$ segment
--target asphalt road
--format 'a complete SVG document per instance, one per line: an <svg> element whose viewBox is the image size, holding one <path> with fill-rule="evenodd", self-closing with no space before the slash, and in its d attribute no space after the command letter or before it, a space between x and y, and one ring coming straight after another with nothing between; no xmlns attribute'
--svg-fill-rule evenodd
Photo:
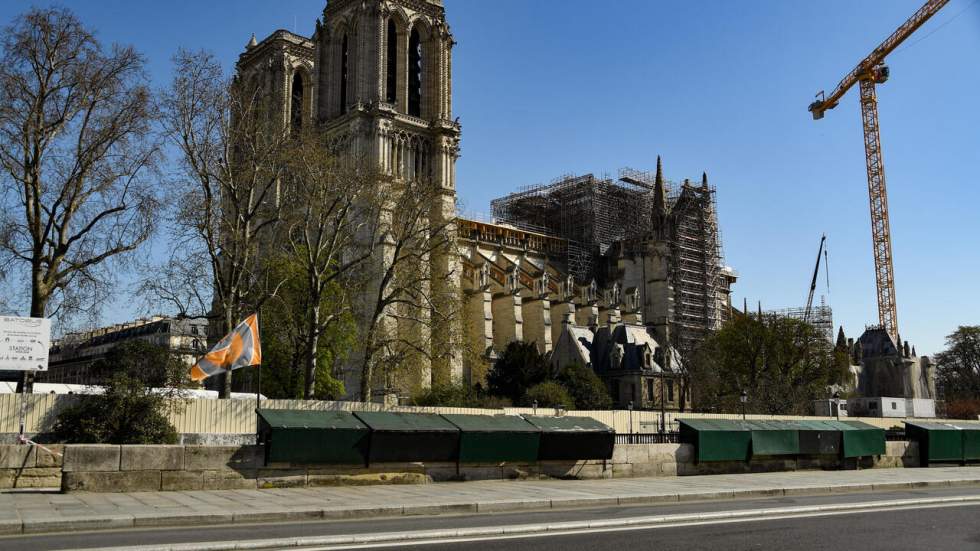
<svg viewBox="0 0 980 551"><path fill-rule="evenodd" d="M478 549L482 551L557 550L564 551L609 549L619 551L631 549L735 550L859 549L865 551L880 549L980 550L980 505L875 512L678 527L646 528L639 530L593 532L559 535L410 546L401 543L388 548L436 551L452 549ZM447 528L492 526L722 511L970 495L980 495L980 490L973 488L950 488L741 500L724 500L650 506L621 506L604 508L498 514L403 517L357 521L331 521L128 530L8 537L0 538L0 549L28 549L35 551L178 543L232 541L346 534L362 534Z"/></svg>
<svg viewBox="0 0 980 551"><path fill-rule="evenodd" d="M503 551L593 551L655 550L712 551L770 550L789 551L825 550L897 551L901 550L966 551L980 549L980 506L848 514L844 515L668 528L611 532L596 532L561 536L415 546L397 546L401 551L441 551L458 550Z"/></svg>
<svg viewBox="0 0 980 551"><path fill-rule="evenodd" d="M774 550L785 551L829 550L894 551L904 550L967 551L980 549L980 506L955 507L850 514L835 516L815 517L627 531L583 533L573 535L418 546L397 546L402 551L480 550L485 551L552 551L659 550L708 551Z"/></svg>

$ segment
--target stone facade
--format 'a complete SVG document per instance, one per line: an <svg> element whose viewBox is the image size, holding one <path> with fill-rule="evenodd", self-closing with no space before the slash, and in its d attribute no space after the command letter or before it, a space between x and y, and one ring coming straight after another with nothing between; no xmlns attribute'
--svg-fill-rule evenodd
<svg viewBox="0 0 980 551"><path fill-rule="evenodd" d="M453 226L456 202L455 162L459 155L460 123L452 116L452 49L454 42L441 0L328 0L311 38L280 30L260 42L252 38L238 62L238 78L261 87L274 104L284 126L292 129L315 123L327 133L328 146L350 162L362 163L386 177L433 187L437 194L428 215L431 224ZM450 323L405 323L405 318L428 319L424 311L405 317L387 311L378 330L387 334L386 341L408 335L413 342L432 351L419 361L426 363L413 373L421 380L395 382L395 388L383 391L401 393L434 380L459 380L462 376L462 359L457 342L450 341L462 331ZM455 255L435 254L428 257L432 295L457 296L461 269ZM342 375L350 398L359 395L362 358L354 357ZM363 323L372 307L366 302L374 289L368 288L354 310ZM390 251L381 246L371 262L381 267ZM393 204L382 207L382 220L386 211L398 208ZM370 220L368 224L382 224L381 220Z"/></svg>
<svg viewBox="0 0 980 551"><path fill-rule="evenodd" d="M50 445L45 449L21 445L0 445L0 488L59 488L63 491L118 492L249 489L313 486L400 484L419 484L456 480L597 479L784 471L815 469L895 468L919 466L918 445L913 442L887 442L886 455L843 461L835 456L755 457L749 462L695 462L693 446L686 444L617 444L611 460L544 461L529 463L462 464L450 463L383 463L369 465L265 464L262 446L180 446Z"/></svg>
<svg viewBox="0 0 980 551"><path fill-rule="evenodd" d="M70 334L52 343L48 371L38 373L35 380L40 383L56 383L86 385L100 385L105 383L104 377L92 373L90 369L93 364L104 357L109 350L122 343L129 341L143 341L166 348L190 365L207 350L207 336L208 324L206 320L181 319L162 317L153 317L85 332Z"/></svg>

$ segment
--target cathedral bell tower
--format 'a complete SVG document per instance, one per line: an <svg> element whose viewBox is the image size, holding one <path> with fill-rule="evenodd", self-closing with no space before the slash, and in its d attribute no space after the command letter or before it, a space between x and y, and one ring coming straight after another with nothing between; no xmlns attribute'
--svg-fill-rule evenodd
<svg viewBox="0 0 980 551"><path fill-rule="evenodd" d="M317 117L327 130L345 143L353 155L371 160L383 173L392 177L428 181L442 189L445 196L442 216L454 216L455 192L455 164L459 149L460 126L452 117L451 88L451 53L454 41L447 24L442 0L329 0L313 38L316 50L317 78Z"/></svg>
<svg viewBox="0 0 980 551"><path fill-rule="evenodd" d="M453 226L456 217L455 164L459 154L460 124L453 118L451 96L451 54L454 41L448 25L442 0L329 0L314 34L316 69L316 116L320 125L343 153L368 164L393 181L409 182L435 191L429 213L430 224ZM380 330L405 336L409 339L427 341L428 351L414 381L373 381L374 399L390 400L393 393L402 394L420 386L462 380L462 357L454 321L443 321L434 308L432 312L392 312ZM462 269L458 255L433 254L428 259L431 276L427 284L430 297L457 297ZM361 374L355 365L345 373L345 386L353 397L361 386ZM405 318L430 319L428 324L406 324ZM383 251L375 262L385 262ZM398 209L396 203L386 208Z"/></svg>
<svg viewBox="0 0 980 551"><path fill-rule="evenodd" d="M455 162L459 155L460 126L451 113L451 53L454 41L446 20L443 0L328 0L311 38L280 30L259 42L254 36L239 59L237 77L253 84L278 107L272 111L289 131L315 124L325 133L327 147L343 158L368 165L390 183L404 183L426 191L429 226L447 227L454 237L456 209ZM390 342L407 335L419 349L429 349L415 362L411 381L371 376L371 398L388 400L434 383L462 380L462 354L455 320L442 314L445 308L415 305L410 313L389 309L375 332L384 333L383 341ZM421 285L430 297L452 297L459 303L461 265L458 253L425 253L426 268L427 277ZM368 365L363 356L350 359L342 374L349 398L358 398L363 388L361 365ZM380 278L354 299L354 316L366 322L384 278ZM383 245L371 260L374 273L383 273L392 252ZM398 200L382 205L382 215L366 225L383 225L398 208ZM386 350L376 361L382 366L400 354Z"/></svg>

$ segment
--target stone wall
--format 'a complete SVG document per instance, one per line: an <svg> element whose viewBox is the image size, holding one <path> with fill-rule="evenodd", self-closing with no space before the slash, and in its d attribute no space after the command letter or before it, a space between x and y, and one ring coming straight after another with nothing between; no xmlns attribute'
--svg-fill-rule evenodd
<svg viewBox="0 0 980 551"><path fill-rule="evenodd" d="M265 464L261 446L144 446L66 445L60 485L63 491L95 491L100 492L251 489L310 486L393 484L417 484L455 480L594 479L785 471L817 469L914 467L918 465L918 451L915 443L889 441L885 457L842 461L833 456L790 458L754 458L749 462L728 462L694 463L694 448L688 444L616 445L612 460L548 461L524 464L388 463L370 465L307 465L283 463ZM16 463L18 458L34 466L31 476L36 478L46 471L49 484L60 469L44 470L53 460L47 455L29 451L2 464Z"/></svg>
<svg viewBox="0 0 980 551"><path fill-rule="evenodd" d="M60 486L62 475L62 455L64 446L58 445L46 445L43 449L35 446L17 445L0 445L0 489L27 488L51 488Z"/></svg>
<svg viewBox="0 0 980 551"><path fill-rule="evenodd" d="M273 488L278 487L389 484L415 484L456 480L514 480L552 478L565 479L590 479L762 472L816 469L893 468L919 467L918 448L916 442L887 442L887 454L879 457L842 461L835 457L754 458L749 462L716 462L695 464L693 447L685 444L617 445L612 460L550 461L522 464L392 463L365 465L328 465L264 464L262 447L253 445L214 446L210 445L143 446L133 445L46 445L42 448L22 445L0 445L0 489L25 488L60 488L65 491L111 492Z"/></svg>

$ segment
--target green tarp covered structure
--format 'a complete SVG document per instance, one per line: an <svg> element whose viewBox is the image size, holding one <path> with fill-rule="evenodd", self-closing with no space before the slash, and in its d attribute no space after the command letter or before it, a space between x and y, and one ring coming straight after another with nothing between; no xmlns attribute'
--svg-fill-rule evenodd
<svg viewBox="0 0 980 551"><path fill-rule="evenodd" d="M746 461L750 458L752 439L752 431L740 421L713 419L679 419L680 429L680 442L694 445L696 461L700 463L706 461Z"/></svg>
<svg viewBox="0 0 980 551"><path fill-rule="evenodd" d="M259 409L259 436L265 443L266 462L350 464L365 464L370 430L350 412L333 411Z"/></svg>
<svg viewBox="0 0 980 551"><path fill-rule="evenodd" d="M769 456L786 455L800 455L799 429L790 422L772 421L744 421L742 422L751 432L751 439L752 455L765 455Z"/></svg>
<svg viewBox="0 0 980 551"><path fill-rule="evenodd" d="M590 460L611 459L615 442L615 431L603 423L589 417L549 416L524 415L523 417L532 425L540 430L540 443L538 459L543 460Z"/></svg>
<svg viewBox="0 0 980 551"><path fill-rule="evenodd" d="M381 462L456 462L461 430L438 414L432 414L389 412L355 412L355 416L371 429L371 433L368 457L370 463Z"/></svg>
<svg viewBox="0 0 980 551"><path fill-rule="evenodd" d="M459 454L459 462L466 463L533 462L538 458L541 435L541 430L517 415L485 415L443 414L442 417L460 429Z"/></svg>
<svg viewBox="0 0 980 551"><path fill-rule="evenodd" d="M840 455L842 437L841 428L832 421L801 420L789 422L798 430L798 437L799 453L805 455Z"/></svg>
<svg viewBox="0 0 980 551"><path fill-rule="evenodd" d="M885 430L875 426L859 421L827 421L841 428L842 456L846 458L863 457L886 454Z"/></svg>
<svg viewBox="0 0 980 551"><path fill-rule="evenodd" d="M931 463L956 462L962 462L980 460L980 423L951 420L942 422L914 421L905 421L906 437L919 443L920 465L927 466Z"/></svg>
<svg viewBox="0 0 980 551"><path fill-rule="evenodd" d="M811 420L789 421L727 420L713 419L679 419L681 442L695 446L696 461L746 461L752 456L817 455L839 455L846 458L885 454L885 430L861 422L851 421L823 421Z"/></svg>

